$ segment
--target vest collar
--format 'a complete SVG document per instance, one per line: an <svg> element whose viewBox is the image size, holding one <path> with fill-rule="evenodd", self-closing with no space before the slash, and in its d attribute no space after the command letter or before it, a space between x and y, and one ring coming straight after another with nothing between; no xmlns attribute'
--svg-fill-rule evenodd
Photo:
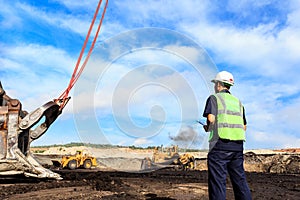
<svg viewBox="0 0 300 200"><path fill-rule="evenodd" d="M227 93L231 94L229 90L225 89L222 90L218 93Z"/></svg>

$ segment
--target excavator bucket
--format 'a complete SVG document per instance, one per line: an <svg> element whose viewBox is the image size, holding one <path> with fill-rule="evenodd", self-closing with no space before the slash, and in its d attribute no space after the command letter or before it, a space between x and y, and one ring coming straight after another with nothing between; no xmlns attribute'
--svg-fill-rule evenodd
<svg viewBox="0 0 300 200"><path fill-rule="evenodd" d="M61 179L60 175L51 171L51 170L45 168L35 160L30 151L30 143L45 133L48 128L55 120L61 112L59 103L51 101L30 113L22 110L22 105L19 100L10 98L5 92L0 81L0 176L9 175L9 176L14 175L22 174L28 177ZM46 120L41 123L42 119Z"/></svg>

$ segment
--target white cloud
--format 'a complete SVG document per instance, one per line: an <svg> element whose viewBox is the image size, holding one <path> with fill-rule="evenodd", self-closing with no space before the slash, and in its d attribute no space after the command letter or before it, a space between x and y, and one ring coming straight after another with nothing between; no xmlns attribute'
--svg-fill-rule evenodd
<svg viewBox="0 0 300 200"><path fill-rule="evenodd" d="M17 5L17 9L23 10L25 14L32 17L32 18L37 19L40 23L49 24L55 27L66 29L79 34L85 36L90 25L90 22L92 18L91 15L75 15L69 14L50 11L40 10L36 7L31 6L27 4L21 4L21 3Z"/></svg>
<svg viewBox="0 0 300 200"><path fill-rule="evenodd" d="M40 69L45 70L44 67L50 68L54 71L57 71L63 73L68 72L69 74L72 70L74 63L74 59L69 56L68 53L63 50L50 46L42 46L38 44L21 44L18 46L10 47L5 45L5 56L14 61L19 63L18 70L22 70L26 71L28 68L33 69L32 71L36 69ZM23 65L24 61L27 64L32 64L29 66ZM6 68L10 68L10 66L6 66Z"/></svg>
<svg viewBox="0 0 300 200"><path fill-rule="evenodd" d="M300 109L298 105L285 102L292 95L299 93L299 80L297 77L300 62L298 54L300 37L299 20L300 8L294 8L293 12L288 15L288 20L286 26L279 30L276 29L277 23L276 21L266 24L260 24L256 27L243 29L226 24L211 24L207 21L190 24L182 23L181 26L186 32L196 38L207 48L214 53L214 59L219 63L225 63L230 66L238 66L237 79L237 84L232 89L233 93L242 99L245 105L249 128L250 145L257 146L295 147L299 141L298 125L295 121L299 120L300 116L296 114L296 110ZM239 12L239 8L235 11ZM282 102L279 98L283 98ZM269 144L265 144L267 140Z"/></svg>
<svg viewBox="0 0 300 200"><path fill-rule="evenodd" d="M31 111L45 103L58 97L67 86L70 77L72 72L74 61L67 53L62 50L50 46L32 45L34 44L24 45L11 47L9 46L5 46L6 51L2 55L1 61L3 64L2 70L6 70L6 74L1 77L2 84L8 95L14 98L20 99L23 104L23 106L26 110Z"/></svg>
<svg viewBox="0 0 300 200"><path fill-rule="evenodd" d="M202 76L187 60L191 62L204 62L205 58L202 52L193 48L185 46L169 46L161 48L176 53L175 54L161 50L153 49L141 49L122 56L110 63L103 61L98 54L94 54L84 73L83 76L76 86L82 88L76 91L83 91L84 95L77 96L74 98L81 98L82 103L78 103L78 109L83 110L79 107L86 109L86 106L94 106L100 109L111 107L112 101L115 105L123 107L126 102L130 103L130 98L134 97L135 109L135 114L143 113L147 102L153 105L149 100L161 102L171 110L177 100L186 105L190 105L188 109L192 112L195 108L193 104L189 104L192 95L199 97L196 91L200 93L207 92L206 83ZM89 104L83 104L84 100L88 95L86 94L87 90L85 88L89 88L90 96L95 100L93 105ZM90 82L97 82L97 87L89 87ZM176 100L176 95L180 97L181 98ZM192 94L187 94L187 92L192 92Z"/></svg>
<svg viewBox="0 0 300 200"><path fill-rule="evenodd" d="M200 20L205 15L208 3L208 1L176 1L172 0L164 1L150 1L152 0L144 1L135 0L130 2L130 4L126 1L119 1L115 2L115 6L119 9L126 13L126 19L131 21L137 23L143 24L143 26L151 26L151 23L155 23L176 22L184 20L185 21L194 21L196 16L196 20ZM129 4L134 5L133 7Z"/></svg>
<svg viewBox="0 0 300 200"><path fill-rule="evenodd" d="M64 5L68 8L72 10L84 10L93 11L95 10L97 6L99 1L97 0L81 1L65 0L53 0L60 3Z"/></svg>
<svg viewBox="0 0 300 200"><path fill-rule="evenodd" d="M294 27L295 27L299 28L300 26L300 20L299 22L300 14L300 7L299 0L291 0L290 9L293 10L289 13L288 18L288 24Z"/></svg>
<svg viewBox="0 0 300 200"><path fill-rule="evenodd" d="M204 22L203 23L183 24L181 27L188 33L197 38L207 48L208 48L214 52L216 61L233 65L246 69L250 73L268 77L278 77L289 70L293 70L300 62L297 54L300 50L300 29L292 23L287 23L289 25L278 31L274 28L278 25L274 22L267 24L261 24L256 27L251 28L241 29L239 27L229 26L222 24L217 24L215 25ZM299 18L298 15L292 14L289 16L291 22L294 17ZM293 74L286 74L289 78L293 78ZM300 11L294 11L298 13Z"/></svg>
<svg viewBox="0 0 300 200"><path fill-rule="evenodd" d="M232 87L232 93L241 98L246 110L246 116L248 124L248 128L247 133L248 137L253 138L249 141L247 141L248 145L258 146L262 147L265 142L265 146L287 146L293 144L293 147L297 144L292 141L297 141L298 130L300 127L297 122L300 118L300 115L296 113L300 108L298 101L300 101L292 96L299 94L299 85L274 83L271 83L267 81L260 82L259 80L253 80L251 81L246 81ZM276 139L277 135L280 138L284 135L287 139L280 139ZM266 139L270 137L270 142ZM269 144L266 144L267 140Z"/></svg>
<svg viewBox="0 0 300 200"><path fill-rule="evenodd" d="M298 136L273 130L271 134L268 130L267 132L261 131L248 131L247 134L247 143L248 149L257 148L271 148L275 149L284 148L295 148L299 147L299 144L300 140Z"/></svg>
<svg viewBox="0 0 300 200"><path fill-rule="evenodd" d="M135 139L133 143L133 145L138 146L142 146L147 144L151 144L153 142L145 138L137 138L139 139Z"/></svg>
<svg viewBox="0 0 300 200"><path fill-rule="evenodd" d="M7 2L2 0L0 1L1 7L0 14L3 18L0 22L1 27L7 29L12 29L21 25L22 19L17 15L18 11L16 10L15 9L11 4L7 4Z"/></svg>
<svg viewBox="0 0 300 200"><path fill-rule="evenodd" d="M300 107L292 95L296 95L300 92L298 75L300 62L299 58L300 46L300 5L298 1L290 1L290 7L285 10L287 17L283 24L275 17L266 22L259 18L258 23L241 28L239 23L229 23L221 18L209 19L215 15L219 5L215 5L210 1L135 1L116 1L110 2L100 38L104 38L132 28L154 26L169 28L184 33L198 42L211 52L214 60L224 66L228 65L235 75L237 83L232 89L233 93L242 99L245 105L251 134L250 141L257 142L262 146L269 138L275 146L295 146L299 141L299 137L297 121L300 117L296 112ZM119 99L115 102L121 106L128 101L128 94L132 93L132 103L136 104L131 111L134 116L142 117L149 113L153 105L159 105L171 111L169 115L177 115L176 108L176 100L166 88L154 86L138 88L134 85L142 80L149 81L156 81L163 85L170 85L175 94L180 94L182 99L188 106L183 109L192 110L194 105L188 103L190 99L182 83L186 81L191 85L199 103L199 107L204 106L205 99L208 95L205 84L198 84L199 76L194 75L186 65L180 69L181 62L165 52L159 55L145 51L139 51L123 56L112 65L100 59L97 67L109 67L103 75L96 70L87 70L79 80L83 90L92 80L99 83L94 91L78 90L64 112L68 118L73 111L73 106L79 106L78 111L83 112L93 107L100 110L104 114L109 114L114 92L119 82L135 67L150 63L158 64L175 67L178 71L174 74L148 67L147 72L139 71L132 73L133 81L122 82ZM65 88L72 72L75 61L65 50L38 44L29 44L25 41L15 41L19 43L13 47L1 44L1 70L5 70L0 79L9 96L21 99L24 106L29 112L47 101L57 97ZM86 1L56 0L71 11L65 14L62 10L42 9L23 3L8 3L0 0L3 5L0 12L2 17L1 26L6 30L26 24L27 17L47 26L85 36L93 13L96 7L97 1ZM261 1L230 1L224 9L245 18L252 16L252 11L273 3L269 0ZM195 49L178 45L163 46L163 48L176 52L191 60L200 60L201 56ZM109 56L115 56L124 51L116 45ZM137 140L135 144L149 143L149 140ZM127 142L132 140L123 137L118 137ZM90 101L86 99L91 97L94 101L93 106ZM115 136L114 141L121 141ZM285 124L278 123L283 119ZM181 81L177 76L183 77ZM204 91L199 87L205 87ZM77 103L73 105L75 98Z"/></svg>

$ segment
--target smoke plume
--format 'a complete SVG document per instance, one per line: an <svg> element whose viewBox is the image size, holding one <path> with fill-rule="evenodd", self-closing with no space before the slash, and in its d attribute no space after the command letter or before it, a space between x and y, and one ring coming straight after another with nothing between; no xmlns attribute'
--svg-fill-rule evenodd
<svg viewBox="0 0 300 200"><path fill-rule="evenodd" d="M185 127L183 127L176 136L172 136L169 132L169 138L175 142L176 144L182 148L193 148L202 145L203 139L204 141L204 136L201 136L193 127L189 126Z"/></svg>

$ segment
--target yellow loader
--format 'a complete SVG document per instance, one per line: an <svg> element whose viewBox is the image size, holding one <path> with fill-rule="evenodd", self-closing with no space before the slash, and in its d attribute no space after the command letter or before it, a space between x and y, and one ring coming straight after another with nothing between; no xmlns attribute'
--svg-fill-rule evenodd
<svg viewBox="0 0 300 200"><path fill-rule="evenodd" d="M77 150L75 155L66 155L62 157L61 161L56 160L52 160L53 165L57 167L66 168L73 170L79 168L90 169L97 166L97 162L95 157L85 154L84 155L82 150Z"/></svg>

